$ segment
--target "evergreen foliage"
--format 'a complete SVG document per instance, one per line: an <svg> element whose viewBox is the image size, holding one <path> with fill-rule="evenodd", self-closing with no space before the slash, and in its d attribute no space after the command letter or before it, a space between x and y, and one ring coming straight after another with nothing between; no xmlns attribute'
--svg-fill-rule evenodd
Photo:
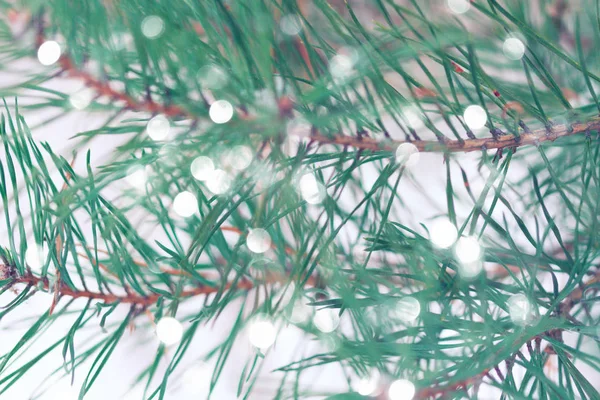
<svg viewBox="0 0 600 400"><path fill-rule="evenodd" d="M2 216L0 245L1 327L27 326L0 358L0 396L16 396L11 388L43 361L56 363L43 377L80 377L79 399L89 398L133 325L137 332L153 332L161 319L174 316L183 326L182 338L171 345L151 343L154 361L124 378L143 388L143 399L171 399L184 369L200 357L211 362L210 392L221 382L228 364L243 364L242 374L229 380L240 398L410 399L393 395L394 380L405 379L415 384L414 398L599 399L600 353L599 301L600 112L600 2L596 0L427 0L155 0L0 0L0 62L4 108L1 121L0 191ZM262 365L279 346L253 349L250 358L241 360L234 352L259 318L279 330L299 329L322 350L302 353L272 370ZM192 345L203 340L198 331L234 314L227 336L208 354L191 354ZM313 387L305 374L339 364L339 382L327 388ZM77 131L63 120L84 113L106 119ZM57 342L43 342L44 335L66 319L71 326ZM49 306L26 316L27 300L47 294ZM379 393L356 386L360 379L376 374ZM45 133L59 124L70 140L59 144ZM48 41L57 41L62 53L53 61ZM216 168L202 170L198 157L209 157ZM25 122L35 113L36 125ZM73 93L73 81L83 86ZM40 340L46 348L31 348Z"/></svg>

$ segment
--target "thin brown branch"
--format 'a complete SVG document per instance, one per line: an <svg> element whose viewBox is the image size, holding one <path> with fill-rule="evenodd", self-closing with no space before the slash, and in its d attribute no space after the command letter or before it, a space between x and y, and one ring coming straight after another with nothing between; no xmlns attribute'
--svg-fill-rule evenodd
<svg viewBox="0 0 600 400"><path fill-rule="evenodd" d="M159 300L162 294L152 293L145 296L134 294L118 295L110 293L103 293L86 290L73 289L62 282L56 288L58 297L67 296L75 299L80 298L99 300L107 304L116 303L128 304L146 307L153 305ZM200 286L182 291L176 295L181 299L210 294L232 289L243 290L250 290L259 286L255 283L244 279L234 285L230 281L221 286L214 287L210 286ZM21 277L17 277L12 280L11 285L21 284L25 284L32 287L40 287L45 290L49 290L49 282L47 278L38 277L30 274ZM282 279L271 278L264 283L279 283L284 282ZM310 285L314 280L310 279Z"/></svg>
<svg viewBox="0 0 600 400"><path fill-rule="evenodd" d="M538 144L549 141L553 141L561 137L565 137L600 129L600 118L595 117L586 123L575 123L569 126L563 124L555 125L550 132L545 128L534 130L529 133L523 133L518 137L511 135L502 135L496 139L492 137L466 140L462 141L454 140L448 140L444 142L422 140L409 142L416 146L421 152L463 152L482 151L492 149L506 149ZM385 140L381 141L366 137L360 139L352 136L336 136L330 137L320 134L310 136L311 140L324 144L333 144L353 147L357 149L374 151L381 150L393 151L401 144L407 141L399 141Z"/></svg>

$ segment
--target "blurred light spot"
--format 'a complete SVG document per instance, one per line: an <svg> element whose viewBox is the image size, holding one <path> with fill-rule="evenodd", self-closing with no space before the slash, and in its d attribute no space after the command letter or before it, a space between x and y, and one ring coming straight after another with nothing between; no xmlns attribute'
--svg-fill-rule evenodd
<svg viewBox="0 0 600 400"><path fill-rule="evenodd" d="M42 269L45 264L46 260L48 256L48 249L46 244L41 245L34 242L31 243L26 250L25 255L25 260L28 266L34 271L38 272Z"/></svg>
<svg viewBox="0 0 600 400"><path fill-rule="evenodd" d="M440 248L448 248L454 244L458 237L458 233L456 227L449 220L445 219L439 219L434 221L431 227L430 233L431 239L434 245Z"/></svg>
<svg viewBox="0 0 600 400"><path fill-rule="evenodd" d="M252 345L262 350L265 350L271 346L272 346L276 339L277 332L276 328L272 322L266 319L261 318L251 321L249 329L249 340Z"/></svg>
<svg viewBox="0 0 600 400"><path fill-rule="evenodd" d="M214 162L208 157L204 156L199 156L193 161L190 168L191 170L192 176L196 179L200 181L204 181L208 180L210 176L214 173L215 169Z"/></svg>
<svg viewBox="0 0 600 400"><path fill-rule="evenodd" d="M415 387L413 383L404 379L400 379L393 382L390 386L388 390L388 394L389 400L412 400L416 392Z"/></svg>
<svg viewBox="0 0 600 400"><path fill-rule="evenodd" d="M271 245L271 238L268 232L260 228L252 229L248 234L246 241L247 246L251 252L260 254L265 252L269 250Z"/></svg>
<svg viewBox="0 0 600 400"><path fill-rule="evenodd" d="M219 169L215 169L213 173L209 176L205 183L208 189L214 194L218 195L226 193L230 189L232 182L232 178L226 171Z"/></svg>
<svg viewBox="0 0 600 400"><path fill-rule="evenodd" d="M191 216L195 214L198 210L198 206L196 197L191 192L187 191L183 191L176 196L173 202L173 209L175 213L182 217L186 218Z"/></svg>
<svg viewBox="0 0 600 400"><path fill-rule="evenodd" d="M221 124L227 123L233 116L234 111L232 104L225 100L219 100L214 102L211 106L209 110L209 115L211 119L214 123Z"/></svg>
<svg viewBox="0 0 600 400"><path fill-rule="evenodd" d="M55 63L59 60L61 53L61 49L59 44L55 41L50 40L43 43L40 46L37 53L38 59L41 64L47 66L51 65Z"/></svg>
<svg viewBox="0 0 600 400"><path fill-rule="evenodd" d="M447 0L447 3L448 7L453 13L460 14L466 13L470 8L471 6L469 0Z"/></svg>
<svg viewBox="0 0 600 400"><path fill-rule="evenodd" d="M152 15L145 18L144 19L141 26L142 34L149 39L155 39L162 35L165 29L165 24L162 18L156 15Z"/></svg>
<svg viewBox="0 0 600 400"><path fill-rule="evenodd" d="M156 141L160 141L166 139L170 132L170 122L164 115L158 115L149 120L146 130L151 139Z"/></svg>
<svg viewBox="0 0 600 400"><path fill-rule="evenodd" d="M309 204L318 204L322 202L326 195L326 192L324 187L316 178L312 173L307 173L309 174L305 174L300 178L299 183L300 192L303 199Z"/></svg>
<svg viewBox="0 0 600 400"><path fill-rule="evenodd" d="M484 109L480 106L476 105L471 105L466 108L463 115L465 122L470 129L480 129L484 127L487 121L487 114Z"/></svg>
<svg viewBox="0 0 600 400"><path fill-rule="evenodd" d="M289 14L283 16L280 21L280 25L281 31L287 35L293 36L299 34L302 29L302 20L298 15L294 14Z"/></svg>
<svg viewBox="0 0 600 400"><path fill-rule="evenodd" d="M328 333L332 332L339 326L340 320L338 311L334 309L327 308L325 309L321 309L316 311L313 318L313 323L318 330L324 333Z"/></svg>
<svg viewBox="0 0 600 400"><path fill-rule="evenodd" d="M475 262L479 260L481 255L481 247L477 238L473 237L461 237L456 244L455 251L456 255L460 262L467 264Z"/></svg>
<svg viewBox="0 0 600 400"><path fill-rule="evenodd" d="M164 317L160 319L156 325L156 334L159 340L163 343L168 346L178 343L181 339L183 335L183 326L179 321L174 318L170 317Z"/></svg>
<svg viewBox="0 0 600 400"><path fill-rule="evenodd" d="M198 78L202 86L210 89L217 90L223 88L227 84L228 80L228 75L226 71L222 68L216 65L206 65L199 70L198 74Z"/></svg>
<svg viewBox="0 0 600 400"><path fill-rule="evenodd" d="M512 37L505 40L503 44L503 50L504 54L508 59L513 60L520 60L524 56L525 50L525 45L520 39Z"/></svg>
<svg viewBox="0 0 600 400"><path fill-rule="evenodd" d="M408 168L414 167L418 162L420 158L420 154L418 148L414 144L410 143L402 143L397 147L395 155L396 163L401 166Z"/></svg>
<svg viewBox="0 0 600 400"><path fill-rule="evenodd" d="M84 88L69 96L69 101L73 108L80 110L85 109L92 101L94 97L94 91L89 88Z"/></svg>
<svg viewBox="0 0 600 400"><path fill-rule="evenodd" d="M401 319L406 322L414 322L418 317L421 311L421 307L419 301L413 297L407 296L402 298L397 302L397 306L396 315Z"/></svg>

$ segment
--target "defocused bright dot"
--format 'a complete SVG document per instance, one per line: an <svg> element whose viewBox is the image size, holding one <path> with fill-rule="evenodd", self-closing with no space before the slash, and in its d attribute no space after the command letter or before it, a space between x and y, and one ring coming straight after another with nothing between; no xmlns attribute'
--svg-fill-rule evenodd
<svg viewBox="0 0 600 400"><path fill-rule="evenodd" d="M396 314L401 319L406 322L414 322L418 317L421 311L421 307L419 301L413 297L407 296L398 300Z"/></svg>
<svg viewBox="0 0 600 400"><path fill-rule="evenodd" d="M329 68L330 72L333 77L338 79L342 79L346 78L351 75L354 67L354 61L349 56L342 54L336 54L330 61Z"/></svg>
<svg viewBox="0 0 600 400"><path fill-rule="evenodd" d="M445 219L439 219L434 221L431 227L430 232L431 240L436 247L443 248L448 248L454 244L458 237L458 233L456 227L449 220Z"/></svg>
<svg viewBox="0 0 600 400"><path fill-rule="evenodd" d="M412 400L416 392L415 387L413 383L404 379L400 379L393 382L390 386L388 390L388 394L389 400Z"/></svg>
<svg viewBox="0 0 600 400"><path fill-rule="evenodd" d="M61 49L59 44L55 41L50 40L43 43L40 46L37 53L38 59L41 64L47 66L51 65L55 63L59 60L61 53Z"/></svg>
<svg viewBox="0 0 600 400"><path fill-rule="evenodd" d="M200 181L204 181L208 180L215 170L214 162L208 157L204 156L200 156L193 160L190 168L191 170L192 176L196 179Z"/></svg>
<svg viewBox="0 0 600 400"><path fill-rule="evenodd" d="M480 106L476 105L471 105L466 108L463 115L465 122L470 129L480 129L484 127L487 121L487 114L484 109Z"/></svg>
<svg viewBox="0 0 600 400"><path fill-rule="evenodd" d="M178 343L181 339L183 335L183 326L179 321L174 318L170 317L165 317L160 319L156 325L156 334L159 340L163 343L168 346Z"/></svg>
<svg viewBox="0 0 600 400"><path fill-rule="evenodd" d="M158 16L152 15L154 16L149 16L145 18L142 22L141 29L143 35L150 39L155 39L159 37L163 33L165 28L165 24L162 18Z"/></svg>
<svg viewBox="0 0 600 400"><path fill-rule="evenodd" d="M280 27L283 33L292 36L299 34L302 29L302 20L298 15L294 14L289 14L283 16L280 21Z"/></svg>
<svg viewBox="0 0 600 400"><path fill-rule="evenodd" d="M480 259L475 261L466 263L462 261L458 266L458 272L462 277L467 279L471 279L475 277L480 274L483 269L483 264Z"/></svg>
<svg viewBox="0 0 600 400"><path fill-rule="evenodd" d="M260 228L250 230L246 239L246 244L250 251L260 254L265 252L269 250L271 246L271 238L268 232Z"/></svg>
<svg viewBox="0 0 600 400"><path fill-rule="evenodd" d="M129 169L126 178L127 183L132 186L139 190L144 190L147 182L147 175L145 167L141 166L134 166Z"/></svg>
<svg viewBox="0 0 600 400"><path fill-rule="evenodd" d="M228 80L228 75L226 71L222 68L216 65L206 65L199 70L198 74L198 78L202 86L210 89L217 90L223 88L227 84Z"/></svg>
<svg viewBox="0 0 600 400"><path fill-rule="evenodd" d="M363 377L358 380L353 386L355 391L362 396L370 396L376 393L379 387L380 383L380 375L377 370L373 370L369 376Z"/></svg>
<svg viewBox="0 0 600 400"><path fill-rule="evenodd" d="M471 6L469 0L447 0L447 4L450 10L454 13L458 14L462 14L468 11L469 10Z"/></svg>
<svg viewBox="0 0 600 400"><path fill-rule="evenodd" d="M395 155L396 163L401 166L408 168L414 167L418 162L420 158L420 154L418 148L414 144L410 143L402 143L397 147Z"/></svg>
<svg viewBox="0 0 600 400"><path fill-rule="evenodd" d="M327 308L325 309L321 309L316 311L313 318L313 323L318 330L324 333L329 333L334 331L339 325L340 319L338 311L334 309Z"/></svg>
<svg viewBox="0 0 600 400"><path fill-rule="evenodd" d="M326 195L326 192L324 187L316 178L312 173L307 173L309 174L305 174L300 178L299 183L300 192L303 199L309 204L318 204L322 202Z"/></svg>
<svg viewBox="0 0 600 400"><path fill-rule="evenodd" d="M191 216L195 214L198 210L197 200L195 196L191 192L187 191L183 191L176 196L173 202L173 209L175 213L182 217L186 218Z"/></svg>
<svg viewBox="0 0 600 400"><path fill-rule="evenodd" d="M503 45L503 50L504 54L508 59L515 60L520 60L523 56L525 52L525 46L523 42L519 39L514 37L506 39Z"/></svg>
<svg viewBox="0 0 600 400"><path fill-rule="evenodd" d="M211 119L214 123L221 124L227 123L233 116L234 111L232 104L225 100L219 100L214 102L211 106L209 110L209 115Z"/></svg>
<svg viewBox="0 0 600 400"><path fill-rule="evenodd" d="M402 113L405 118L408 125L413 129L418 130L424 126L423 117L421 112L416 106L410 106L403 109Z"/></svg>
<svg viewBox="0 0 600 400"><path fill-rule="evenodd" d="M25 255L25 260L28 266L34 271L39 272L45 264L48 254L48 249L46 245L42 245L32 242L31 243L26 250Z"/></svg>
<svg viewBox="0 0 600 400"><path fill-rule="evenodd" d="M223 194L227 192L230 188L232 183L232 177L225 171L220 169L216 169L208 178L205 183L208 189L213 193L217 195Z"/></svg>
<svg viewBox="0 0 600 400"><path fill-rule="evenodd" d="M241 171L245 169L250 165L252 161L254 156L252 151L249 146L240 145L235 147L228 153L229 163L232 168L236 170Z"/></svg>
<svg viewBox="0 0 600 400"><path fill-rule="evenodd" d="M298 324L305 323L309 321L312 313L312 308L303 303L302 300L297 300L293 305L291 309L288 313L287 318L290 322L294 324Z"/></svg>
<svg viewBox="0 0 600 400"><path fill-rule="evenodd" d="M88 88L84 88L69 96L69 101L73 108L80 110L84 109L90 104L94 97L94 91Z"/></svg>
<svg viewBox="0 0 600 400"><path fill-rule="evenodd" d="M473 237L462 237L457 241L455 249L456 255L459 261L463 263L467 264L475 262L479 260L481 255L481 247L477 238Z"/></svg>
<svg viewBox="0 0 600 400"><path fill-rule="evenodd" d="M513 322L520 325L526 325L532 322L534 314L534 307L525 295L521 294L515 294L508 299L509 314Z"/></svg>
<svg viewBox="0 0 600 400"><path fill-rule="evenodd" d="M146 130L151 139L156 141L160 141L166 139L170 132L170 122L164 115L158 115L149 120Z"/></svg>
<svg viewBox="0 0 600 400"><path fill-rule="evenodd" d="M271 346L272 346L275 341L277 333L276 328L272 322L266 319L256 319L250 323L249 332L249 340L252 345L262 350L265 350Z"/></svg>

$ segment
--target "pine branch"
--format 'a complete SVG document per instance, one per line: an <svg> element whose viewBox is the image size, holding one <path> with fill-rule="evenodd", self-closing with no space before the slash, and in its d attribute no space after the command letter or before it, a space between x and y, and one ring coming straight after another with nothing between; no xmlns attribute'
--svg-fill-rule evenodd
<svg viewBox="0 0 600 400"><path fill-rule="evenodd" d="M554 141L559 138L600 130L600 119L595 117L588 122L576 123L569 125L562 124L522 133L518 136L509 134L495 135L491 137L474 139L437 141L417 140L412 141L384 140L380 141L362 135L357 137L349 136L334 136L330 137L320 134L316 130L311 133L310 140L322 144L331 144L343 146L349 146L359 150L383 151L393 151L400 145L404 143L410 143L414 145L422 152L464 152L483 151L497 149L501 150L531 145L537 145L547 141ZM99 80L85 71L78 69L68 55L64 54L59 61L60 65L70 76L82 79L87 86L95 90L98 95L107 97L114 101L123 101L127 110L160 114L173 118L188 118L198 122L198 116L177 105L165 105L157 103L149 99L139 101L126 94L111 88L110 84ZM279 99L279 111L281 116L288 116L292 105L286 97ZM255 118L248 114L244 109L239 114L243 120L251 121ZM306 58L304 49L302 56Z"/></svg>
<svg viewBox="0 0 600 400"><path fill-rule="evenodd" d="M500 363L486 368L482 371L475 375L452 383L440 386L433 385L432 387L422 388L415 394L415 399L421 399L434 398L437 396L447 396L459 390L466 390L471 386L479 382L493 370L498 370ZM586 289L595 285L600 281L600 268L593 275L587 282L576 288L570 293L557 306L561 316L567 316L573 307L580 302ZM524 341L524 343L530 343L535 340L541 340L548 335L554 335L553 330L540 335L537 334ZM514 359L520 350L518 348L512 355L502 362L505 362Z"/></svg>

